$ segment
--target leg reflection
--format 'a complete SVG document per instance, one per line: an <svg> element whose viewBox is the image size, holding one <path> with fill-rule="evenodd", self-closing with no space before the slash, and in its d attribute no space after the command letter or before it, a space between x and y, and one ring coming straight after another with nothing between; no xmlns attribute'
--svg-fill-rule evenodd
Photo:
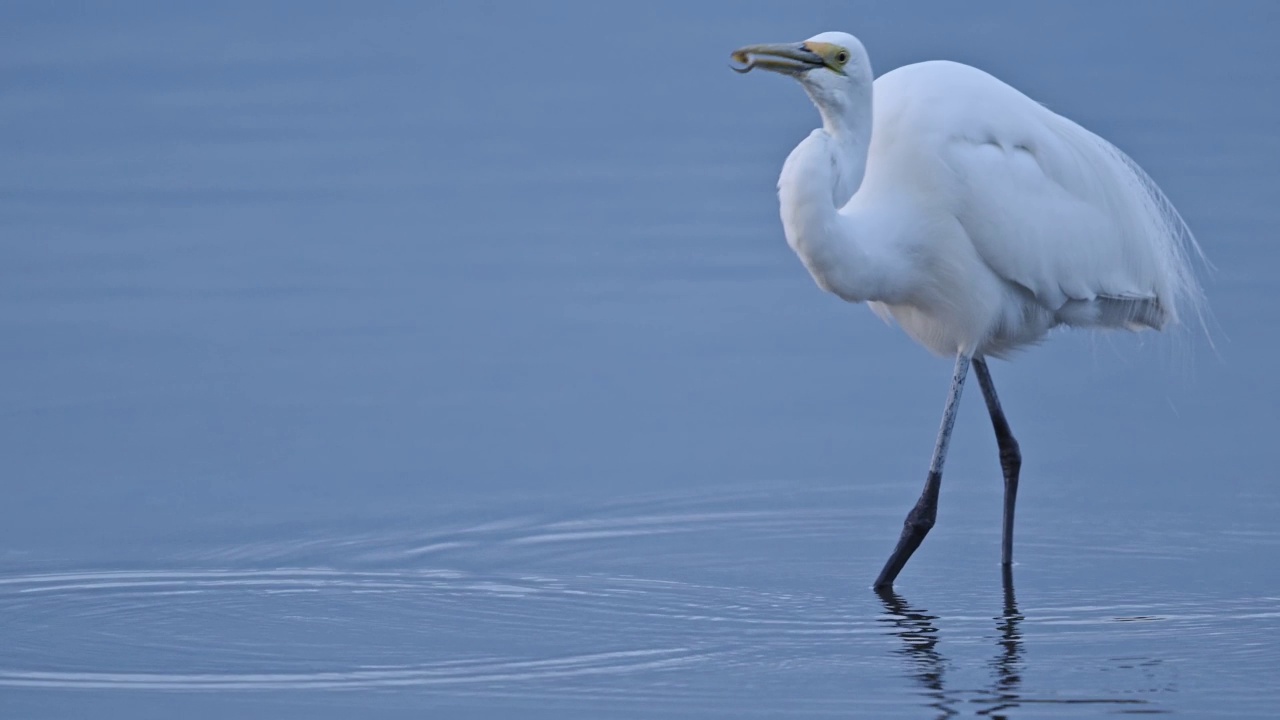
<svg viewBox="0 0 1280 720"><path fill-rule="evenodd" d="M991 664L993 675L993 706L979 711L979 715L1002 718L1004 711L1018 707L1021 702L1021 693L1023 658L1023 647L1021 624L1024 617L1018 610L1014 587L1011 567L1005 564L1002 568L1003 602L1003 614L996 618L1000 651Z"/></svg>
<svg viewBox="0 0 1280 720"><path fill-rule="evenodd" d="M947 718L959 714L955 708L956 700L948 695L944 682L948 663L938 650L939 634L934 621L938 617L913 608L890 587L876 590L887 612L880 620L891 625L893 634L903 640L904 648L896 652L906 658L911 668L910 674L923 689L926 697L930 699L928 705L939 711L938 718Z"/></svg>
<svg viewBox="0 0 1280 720"><path fill-rule="evenodd" d="M938 719L956 716L962 703L969 713L996 720L1007 720L1011 714L1030 706L1044 710L1056 706L1109 706L1127 713L1163 713L1161 708L1149 708L1151 700L1140 697L1107 697L1060 690L1055 694L1028 697L1024 677L1027 664L1023 630L1024 615L1018 607L1011 567L1002 567L1003 608L995 619L995 654L986 664L990 676L979 685L955 686L973 675L962 672L978 667L978 662L968 663L964 653L975 646L968 641L981 637L984 644L991 640L990 629L961 634L954 647L960 656L957 664L940 653L939 617L913 607L890 589L877 592L886 611L878 620L889 625L890 633L901 640L902 647L895 652L908 662L908 677L921 687L928 706L936 709ZM952 668L960 668L961 681L947 675ZM1153 692L1157 691L1140 687L1135 692Z"/></svg>

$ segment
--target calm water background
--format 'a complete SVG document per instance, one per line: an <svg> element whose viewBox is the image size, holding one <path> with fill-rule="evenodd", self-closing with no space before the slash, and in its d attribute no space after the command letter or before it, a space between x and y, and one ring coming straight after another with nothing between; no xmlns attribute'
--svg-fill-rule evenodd
<svg viewBox="0 0 1280 720"><path fill-rule="evenodd" d="M1266 718L1280 702L1280 496L1276 483L1279 177L1280 4L1079 3L1052 9L1013 4L807 2L803 8L755 0L730 3L0 3L0 483L0 714L11 717L659 716L1087 717L1128 712ZM861 34L879 71L939 56L979 65L1117 142L1165 186L1213 258L1214 352L1204 340L1069 334L993 370L1025 454L1015 584L1005 591L997 568L1000 477L985 412L970 391L954 440L937 528L886 599L868 590L921 483L951 368L869 314L818 292L781 238L772 186L784 157L817 117L789 80L728 72L727 51L746 42L797 40L830 28Z"/></svg>

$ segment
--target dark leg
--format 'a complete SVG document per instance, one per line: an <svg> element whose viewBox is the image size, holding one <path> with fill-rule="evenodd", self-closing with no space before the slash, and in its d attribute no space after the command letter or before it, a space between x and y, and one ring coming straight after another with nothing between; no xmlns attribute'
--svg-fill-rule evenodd
<svg viewBox="0 0 1280 720"><path fill-rule="evenodd" d="M1012 546L1015 508L1021 462L1021 456L1019 446L1011 431L1000 404L985 359L981 357L974 357L973 364L992 422L998 444L1000 460L1005 486L1003 514L1002 549L1002 565L1008 567L1012 562Z"/></svg>
<svg viewBox="0 0 1280 720"><path fill-rule="evenodd" d="M878 589L891 587L895 579L936 521L937 505L943 466L962 390L971 362L971 357L961 354L957 358L951 385L933 455L923 492L905 520L903 530L897 545L875 582L874 587Z"/></svg>

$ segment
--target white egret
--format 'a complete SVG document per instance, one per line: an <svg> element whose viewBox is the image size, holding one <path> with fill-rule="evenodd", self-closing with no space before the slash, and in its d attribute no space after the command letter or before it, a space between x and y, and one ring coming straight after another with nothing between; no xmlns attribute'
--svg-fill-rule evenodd
<svg viewBox="0 0 1280 720"><path fill-rule="evenodd" d="M942 469L963 385L972 364L995 430L1004 478L1002 566L1009 567L1021 454L998 400L986 360L1038 341L1053 327L1160 329L1203 311L1204 299L1191 267L1192 256L1203 257L1189 229L1158 187L1130 158L1106 141L981 70L955 62L936 61L907 65L874 80L867 53L857 37L828 31L801 43L745 46L731 54L740 73L757 67L795 77L818 108L823 122L788 155L777 184L786 239L821 288L851 302L867 302L878 315L895 320L912 338L936 353L956 356L955 368L924 490L906 519L897 545L874 584L887 589L935 522Z"/></svg>

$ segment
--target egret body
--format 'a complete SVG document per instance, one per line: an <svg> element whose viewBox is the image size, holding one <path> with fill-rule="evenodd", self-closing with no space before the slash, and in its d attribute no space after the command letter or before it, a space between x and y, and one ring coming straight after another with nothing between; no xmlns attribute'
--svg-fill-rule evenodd
<svg viewBox="0 0 1280 720"><path fill-rule="evenodd" d="M1021 455L998 400L986 360L1039 341L1055 326L1160 330L1202 311L1204 300L1190 261L1201 254L1188 228L1162 192L1130 158L1106 141L979 69L939 60L905 66L874 79L867 54L857 37L829 31L801 43L746 46L732 53L741 73L757 67L795 77L820 111L822 123L789 154L777 183L785 238L821 288L851 302L865 302L934 353L956 356L955 370L924 491L907 518L899 542L874 585L888 588L935 522L943 463L961 392L971 365L976 373L996 433L1005 485L1001 563L1011 565L1013 525Z"/></svg>

